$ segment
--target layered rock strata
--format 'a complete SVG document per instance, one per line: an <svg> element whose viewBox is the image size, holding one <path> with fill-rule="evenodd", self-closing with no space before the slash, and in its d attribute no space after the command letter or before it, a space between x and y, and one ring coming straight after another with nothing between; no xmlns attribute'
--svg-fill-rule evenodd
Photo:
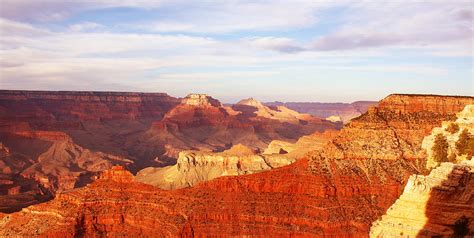
<svg viewBox="0 0 474 238"><path fill-rule="evenodd" d="M374 222L370 232L370 237L453 237L474 236L474 188L474 158L467 161L463 161L459 164L447 163L443 163L438 167L432 170L428 176L418 175L412 175L409 180L400 198L388 209L387 213L378 220Z"/></svg>
<svg viewBox="0 0 474 238"><path fill-rule="evenodd" d="M10 147L8 147L2 143L0 154L0 172L2 170L0 186L0 211L10 211L15 210L27 205L50 199L55 193L86 185L99 172L109 168L115 164L127 165L133 162L121 157L99 152L94 152L77 145L69 136L62 132L44 131L22 131L12 134L1 134Z"/></svg>
<svg viewBox="0 0 474 238"><path fill-rule="evenodd" d="M424 137L431 132L432 128L440 126L441 122L453 119L458 111L474 101L473 97L434 97L439 103L434 104L420 95L391 95L382 101L380 105L353 121L319 152L312 153L290 165L259 173L239 176L226 176L200 183L190 188L167 191L137 182L100 179L87 187L62 194L50 202L29 207L20 212L5 216L0 221L0 235L7 236L17 235L30 236L42 235L67 237L104 235L117 236L123 234L149 236L159 234L165 236L324 236L368 236L370 225L386 211L400 195L410 175L419 173L426 167L421 146ZM397 102L404 101L404 105L390 106L389 101ZM424 103L431 105L448 105L441 108L420 105Z"/></svg>
<svg viewBox="0 0 474 238"><path fill-rule="evenodd" d="M337 132L329 130L322 133L318 132L308 136L303 136L295 144L283 141L273 141L263 153L259 153L246 146L240 144L222 152L212 152L184 151L179 154L178 160L176 165L159 168L149 167L138 172L136 177L137 181L153 185L165 189L174 189L194 186L195 184L223 176L233 176L256 173L288 165L301 158L307 153L311 151L319 150L338 133Z"/></svg>
<svg viewBox="0 0 474 238"><path fill-rule="evenodd" d="M233 176L256 173L290 164L297 159L282 155L277 154L271 155L263 155L259 154L247 147L242 145L237 145L223 152L216 153L210 152L186 151L180 153L178 160L176 165L160 168L147 168L137 173L137 181L153 185L165 189L174 189L194 186L195 184L223 176Z"/></svg>

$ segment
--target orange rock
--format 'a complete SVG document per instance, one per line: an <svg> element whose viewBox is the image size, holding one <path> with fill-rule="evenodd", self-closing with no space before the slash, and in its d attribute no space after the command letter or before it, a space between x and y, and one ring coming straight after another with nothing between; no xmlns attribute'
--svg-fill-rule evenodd
<svg viewBox="0 0 474 238"><path fill-rule="evenodd" d="M0 221L0 236L38 236L63 237L104 235L111 236L157 236L223 236L309 236L368 237L370 225L386 211L400 195L410 174L420 173L424 167L421 143L426 133L425 128L434 128L455 115L454 106L447 106L453 110L429 111L436 107L415 104L417 109L392 107L382 103L380 107L370 111L350 123L320 152L310 154L307 158L299 160L291 165L256 174L231 177L222 177L199 184L191 188L166 191L130 180L120 168L115 168L89 186L61 194L49 202L29 207L19 212L3 217ZM441 104L457 103L458 98L447 97L436 97L432 100L445 101ZM423 96L415 96L415 101L423 103ZM472 103L474 98L465 97L466 103ZM389 99L398 101L396 94Z"/></svg>

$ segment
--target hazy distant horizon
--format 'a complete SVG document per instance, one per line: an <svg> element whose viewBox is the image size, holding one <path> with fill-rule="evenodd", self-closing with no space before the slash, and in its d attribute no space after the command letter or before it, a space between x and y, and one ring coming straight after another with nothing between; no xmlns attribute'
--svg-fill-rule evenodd
<svg viewBox="0 0 474 238"><path fill-rule="evenodd" d="M471 1L457 1L453 3L438 1L415 2L403 1L390 2L360 1L227 1L223 2L155 1L27 1L3 0L0 10L0 89L33 90L163 92L176 97L183 97L190 93L206 93L225 103L232 103L244 98L253 97L264 102L332 102L377 101L392 93L408 93L473 96L473 13Z"/></svg>

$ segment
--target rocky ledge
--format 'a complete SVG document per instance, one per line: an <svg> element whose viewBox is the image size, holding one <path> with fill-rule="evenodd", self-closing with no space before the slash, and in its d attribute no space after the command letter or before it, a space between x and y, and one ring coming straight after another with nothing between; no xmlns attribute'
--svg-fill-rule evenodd
<svg viewBox="0 0 474 238"><path fill-rule="evenodd" d="M431 172L428 176L416 175L411 176L400 198L388 209L387 213L378 220L374 222L370 232L370 237L453 237L474 236L474 203L474 158L468 161L464 161L459 164L447 163L443 163Z"/></svg>
<svg viewBox="0 0 474 238"><path fill-rule="evenodd" d="M216 99L215 99L208 95L204 94L189 94L183 99L182 99L181 103L184 104L194 106L209 106L220 107L221 105L221 103Z"/></svg>

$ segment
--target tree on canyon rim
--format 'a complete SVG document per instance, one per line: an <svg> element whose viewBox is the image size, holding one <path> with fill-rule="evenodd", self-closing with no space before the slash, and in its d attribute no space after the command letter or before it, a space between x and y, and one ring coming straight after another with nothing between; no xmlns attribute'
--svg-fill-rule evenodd
<svg viewBox="0 0 474 238"><path fill-rule="evenodd" d="M448 162L448 151L449 145L446 138L442 133L436 135L433 147L432 146L433 158L436 162Z"/></svg>
<svg viewBox="0 0 474 238"><path fill-rule="evenodd" d="M455 145L456 147L456 149L459 155L464 155L465 153L468 157L469 158L473 156L474 156L474 139L467 129L464 129L459 136L458 140Z"/></svg>
<svg viewBox="0 0 474 238"><path fill-rule="evenodd" d="M453 134L459 131L460 127L459 129L459 125L453 122L454 123L450 123L448 127L445 130L450 133Z"/></svg>

